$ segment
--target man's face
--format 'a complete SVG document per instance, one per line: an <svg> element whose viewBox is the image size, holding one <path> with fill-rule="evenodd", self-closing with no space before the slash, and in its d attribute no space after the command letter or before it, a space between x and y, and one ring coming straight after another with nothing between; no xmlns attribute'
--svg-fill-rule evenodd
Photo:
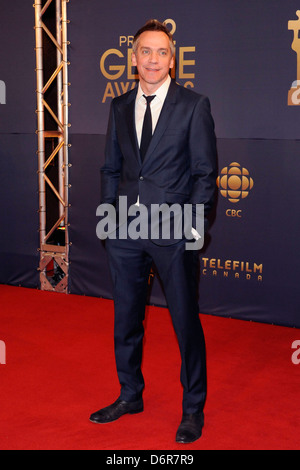
<svg viewBox="0 0 300 470"><path fill-rule="evenodd" d="M159 31L145 31L140 37L136 54L132 53L132 64L137 67L142 88L144 92L153 93L166 81L170 68L172 68L174 64L174 60L171 53L170 45L168 36L164 33Z"/></svg>

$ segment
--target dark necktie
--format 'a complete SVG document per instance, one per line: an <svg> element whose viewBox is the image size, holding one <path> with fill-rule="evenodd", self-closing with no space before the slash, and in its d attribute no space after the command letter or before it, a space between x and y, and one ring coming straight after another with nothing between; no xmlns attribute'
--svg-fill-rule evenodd
<svg viewBox="0 0 300 470"><path fill-rule="evenodd" d="M155 96L147 96L143 95L147 102L147 106L144 118L141 141L140 150L141 157L142 161L143 161L152 138L152 120L151 109L150 105Z"/></svg>

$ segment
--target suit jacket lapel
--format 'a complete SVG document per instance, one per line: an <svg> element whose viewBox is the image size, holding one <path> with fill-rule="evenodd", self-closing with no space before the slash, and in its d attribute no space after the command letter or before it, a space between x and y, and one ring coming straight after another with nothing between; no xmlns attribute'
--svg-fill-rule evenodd
<svg viewBox="0 0 300 470"><path fill-rule="evenodd" d="M137 93L137 87L136 87L133 92L129 95L125 112L126 116L126 121L129 135L135 155L139 163L141 164L140 152L139 150L137 136L136 132L135 117L135 101Z"/></svg>

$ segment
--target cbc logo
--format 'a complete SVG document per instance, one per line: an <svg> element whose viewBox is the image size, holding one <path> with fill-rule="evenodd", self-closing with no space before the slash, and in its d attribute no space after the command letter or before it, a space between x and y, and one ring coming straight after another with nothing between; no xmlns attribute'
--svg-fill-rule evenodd
<svg viewBox="0 0 300 470"><path fill-rule="evenodd" d="M226 216L229 217L233 217L242 218L242 210L239 210L230 209L226 210Z"/></svg>
<svg viewBox="0 0 300 470"><path fill-rule="evenodd" d="M220 193L222 196L232 203L237 203L241 200L247 198L254 185L254 181L250 176L249 172L246 168L242 168L239 163L234 162L229 165L229 167L222 168L220 176L217 179L217 186L219 187ZM241 211L234 211L234 216L231 209L231 216L241 217Z"/></svg>

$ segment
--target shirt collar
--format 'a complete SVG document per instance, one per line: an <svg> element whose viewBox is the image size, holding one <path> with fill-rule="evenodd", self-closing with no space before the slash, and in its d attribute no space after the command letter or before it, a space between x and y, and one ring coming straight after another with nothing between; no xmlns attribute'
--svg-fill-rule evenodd
<svg viewBox="0 0 300 470"><path fill-rule="evenodd" d="M154 99L158 98L163 104L164 102L166 97L170 86L171 80L171 78L169 74L167 78L167 79L160 87L155 93L152 93L157 97ZM139 82L138 90L136 98L136 101L139 101L144 94L144 93L141 87L141 85Z"/></svg>

